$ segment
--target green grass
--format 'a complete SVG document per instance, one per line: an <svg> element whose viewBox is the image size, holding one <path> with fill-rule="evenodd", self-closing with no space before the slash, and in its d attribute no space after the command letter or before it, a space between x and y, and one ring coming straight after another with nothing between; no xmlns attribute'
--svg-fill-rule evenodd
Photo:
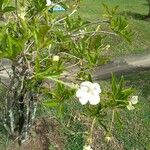
<svg viewBox="0 0 150 150"><path fill-rule="evenodd" d="M117 125L116 128L115 134L117 138L122 143L123 143L125 149L130 150L134 149L143 150L149 150L150 148L150 127L149 129L150 121L150 79L150 71L148 72L142 72L126 76L127 81L127 85L133 86L133 87L137 89L137 95L139 95L139 103L137 107L134 111L125 111L127 112L123 113L124 123L124 128L121 130L120 131Z"/></svg>
<svg viewBox="0 0 150 150"><path fill-rule="evenodd" d="M6 131L3 126L3 123L1 122L2 112L0 115L0 149L3 149L1 150L5 149L9 142L8 137L8 135ZM0 84L0 111L2 111L4 106L4 102L3 104L4 98L4 94L6 89L4 88L3 87L1 83Z"/></svg>
<svg viewBox="0 0 150 150"><path fill-rule="evenodd" d="M126 110L128 109L121 111L122 124L123 122L122 128L120 128L120 124L116 121L114 121L113 136L113 140L109 143L106 142L105 137L105 133L101 126L95 126L95 129L93 133L93 145L94 150L118 150L116 149L123 150L149 150L150 148L150 127L149 129L150 121L150 81L149 79L150 75L150 71L142 71L144 72L140 72L124 76L125 78L125 86L127 86L132 87L136 89L136 93L139 97L139 102L136 106L136 109L132 111ZM64 118L62 118L62 121L65 127L61 127L60 132L64 138L65 140L65 144L63 148L65 150L82 150L84 143L85 145L86 139L85 141L86 136L85 132L89 131L89 129L91 126L91 120L87 117L81 115L83 107L77 102L74 101L66 104L68 106L65 111ZM104 81L100 81L100 85L101 85L103 91L109 91L111 87L110 88L110 84L111 80L108 80ZM76 114L72 114L73 110L77 110ZM70 126L66 127L66 124L68 124L68 120L71 120L69 121L69 125Z"/></svg>
<svg viewBox="0 0 150 150"><path fill-rule="evenodd" d="M116 121L114 121L114 127L113 134L114 138L109 145L104 139L105 139L104 130L101 129L96 127L94 135L94 142L93 147L97 150L102 149L115 150L119 149L120 150L150 150L150 126L149 128L150 122L150 79L150 71L143 71L145 72L140 72L135 74L125 75L125 86L129 86L134 88L136 89L136 93L139 97L139 102L136 107L136 109L132 111L126 110L121 111L122 124L122 128L120 128L120 124ZM88 127L83 126L80 121L76 120L76 121L71 123L70 130L74 130L76 134L75 135L70 135L69 134L67 143L66 148L65 150L82 150L82 146L80 145L84 144L83 134L77 134L79 132L84 132L89 128L91 124L89 123L87 118L87 121ZM108 81L100 81L101 86L104 90L108 90L111 88L110 85L111 80L106 80Z"/></svg>
<svg viewBox="0 0 150 150"><path fill-rule="evenodd" d="M140 72L128 75L124 75L126 83L126 86L131 86L136 89L136 93L139 97L139 102L135 110L132 111L126 110L121 111L121 120L122 124L116 121L114 124L114 130L113 132L114 136L123 147L123 150L150 150L150 127L149 129L150 121L150 75L150 71L143 71L145 72ZM110 85L110 80L108 80L102 82L102 88L103 86L105 91L106 90L108 89L108 85ZM122 127L119 126L121 125Z"/></svg>
<svg viewBox="0 0 150 150"><path fill-rule="evenodd" d="M104 19L103 16L105 10L104 9L102 5L102 3L108 4L108 6L113 7L117 5L119 5L119 13L127 17L128 19L129 25L133 32L134 32L134 36L132 42L132 44L130 44L124 41L118 41L117 44L115 40L116 45L114 45L114 39L112 38L110 38L108 42L111 45L112 55L117 56L123 55L138 54L146 53L150 52L150 22L141 19L141 17L142 17L148 13L148 7L146 4L146 0L141 1L141 0L115 0L92 0L94 1L88 0L83 0L80 7L79 12L79 14L83 17L87 19L93 20L100 19Z"/></svg>

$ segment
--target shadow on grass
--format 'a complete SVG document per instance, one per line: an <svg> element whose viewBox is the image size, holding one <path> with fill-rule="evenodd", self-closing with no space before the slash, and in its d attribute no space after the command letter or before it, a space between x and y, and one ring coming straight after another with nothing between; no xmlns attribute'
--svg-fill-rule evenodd
<svg viewBox="0 0 150 150"><path fill-rule="evenodd" d="M127 80L127 85L128 85L132 86L131 85L135 88L139 90L141 95L145 98L148 98L150 95L150 71L143 71L139 72L135 72L130 74L131 75L126 75L125 77Z"/></svg>
<svg viewBox="0 0 150 150"><path fill-rule="evenodd" d="M133 19L138 20L150 21L150 19L147 15L138 13L136 12L126 11L124 11L120 13L122 15L133 18Z"/></svg>

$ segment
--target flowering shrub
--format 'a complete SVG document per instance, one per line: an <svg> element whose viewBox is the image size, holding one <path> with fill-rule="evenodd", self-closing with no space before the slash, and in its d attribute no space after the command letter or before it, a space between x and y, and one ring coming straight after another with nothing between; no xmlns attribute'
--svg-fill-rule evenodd
<svg viewBox="0 0 150 150"><path fill-rule="evenodd" d="M14 139L18 136L19 143L26 141L28 137L28 133L34 121L36 112L39 105L43 105L47 107L53 107L58 106L57 109L63 111L63 103L76 99L86 108L84 113L93 119L91 130L86 145L83 149L91 149L92 139L92 133L95 122L98 121L100 125L106 129L107 135L111 136L111 130L103 124L104 114L108 109L112 111L112 118L114 118L114 114L118 113L119 109L127 109L132 110L137 102L137 97L130 98L133 92L132 88L124 88L123 84L124 82L123 76L118 84L114 75L112 77L112 90L110 93L102 90L99 84L94 82L92 78L92 71L94 67L105 63L110 59L106 52L110 46L102 41L109 36L114 36L119 35L130 41L132 33L128 28L128 24L125 18L121 17L116 14L116 8L110 9L105 5L106 11L106 19L108 20L94 22L86 21L75 14L79 5L79 1L71 2L66 0L62 1L55 1L52 6L50 1L33 0L11 1L7 0L0 2L2 23L0 29L0 59L7 59L11 62L10 66L11 70L10 74L6 71L9 75L9 83L2 82L6 89L6 94L4 97L4 106L1 110L1 120L5 128ZM56 3L65 8L66 12L58 14L49 11L55 3ZM106 27L101 26L101 23L105 23Z"/></svg>

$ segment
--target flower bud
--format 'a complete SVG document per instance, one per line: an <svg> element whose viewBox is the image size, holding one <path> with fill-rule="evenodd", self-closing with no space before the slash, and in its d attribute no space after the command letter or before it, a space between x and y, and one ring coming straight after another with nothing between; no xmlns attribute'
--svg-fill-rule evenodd
<svg viewBox="0 0 150 150"><path fill-rule="evenodd" d="M59 57L60 56L56 55L54 56L53 57L53 61L58 62L59 61Z"/></svg>

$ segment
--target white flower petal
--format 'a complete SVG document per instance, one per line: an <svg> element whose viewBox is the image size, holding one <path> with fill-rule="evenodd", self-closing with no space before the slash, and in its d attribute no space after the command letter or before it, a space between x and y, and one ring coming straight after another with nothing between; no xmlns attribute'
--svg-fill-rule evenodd
<svg viewBox="0 0 150 150"><path fill-rule="evenodd" d="M90 145L85 145L83 148L83 150L93 150Z"/></svg>
<svg viewBox="0 0 150 150"><path fill-rule="evenodd" d="M92 105L97 105L100 101L100 97L97 93L96 95L91 94L90 96L89 94L89 103Z"/></svg>
<svg viewBox="0 0 150 150"><path fill-rule="evenodd" d="M127 104L127 109L130 110L134 110L135 108L130 101L128 105Z"/></svg>
<svg viewBox="0 0 150 150"><path fill-rule="evenodd" d="M85 96L87 92L82 89L78 89L76 93L76 97L81 98L79 97L84 97Z"/></svg>
<svg viewBox="0 0 150 150"><path fill-rule="evenodd" d="M134 110L136 108L132 105L127 105L127 109L130 110Z"/></svg>
<svg viewBox="0 0 150 150"><path fill-rule="evenodd" d="M46 6L48 6L52 5L52 4L51 0L46 0Z"/></svg>
<svg viewBox="0 0 150 150"><path fill-rule="evenodd" d="M138 102L138 96L132 96L130 100L131 103L133 104L137 104Z"/></svg>
<svg viewBox="0 0 150 150"><path fill-rule="evenodd" d="M79 88L81 89L81 90L85 92L88 92L89 88L84 86L83 86Z"/></svg>
<svg viewBox="0 0 150 150"><path fill-rule="evenodd" d="M89 81L85 81L83 82L82 82L80 86L82 87L85 86L83 87L87 87L91 88L92 87L92 83Z"/></svg>
<svg viewBox="0 0 150 150"><path fill-rule="evenodd" d="M101 89L99 84L97 83L93 83L93 90L97 92L97 93L101 93Z"/></svg>
<svg viewBox="0 0 150 150"><path fill-rule="evenodd" d="M110 142L112 139L112 137L108 136L105 137L105 138L107 142Z"/></svg>
<svg viewBox="0 0 150 150"><path fill-rule="evenodd" d="M79 102L83 105L87 104L88 102L88 97L81 97L80 99L79 97Z"/></svg>

